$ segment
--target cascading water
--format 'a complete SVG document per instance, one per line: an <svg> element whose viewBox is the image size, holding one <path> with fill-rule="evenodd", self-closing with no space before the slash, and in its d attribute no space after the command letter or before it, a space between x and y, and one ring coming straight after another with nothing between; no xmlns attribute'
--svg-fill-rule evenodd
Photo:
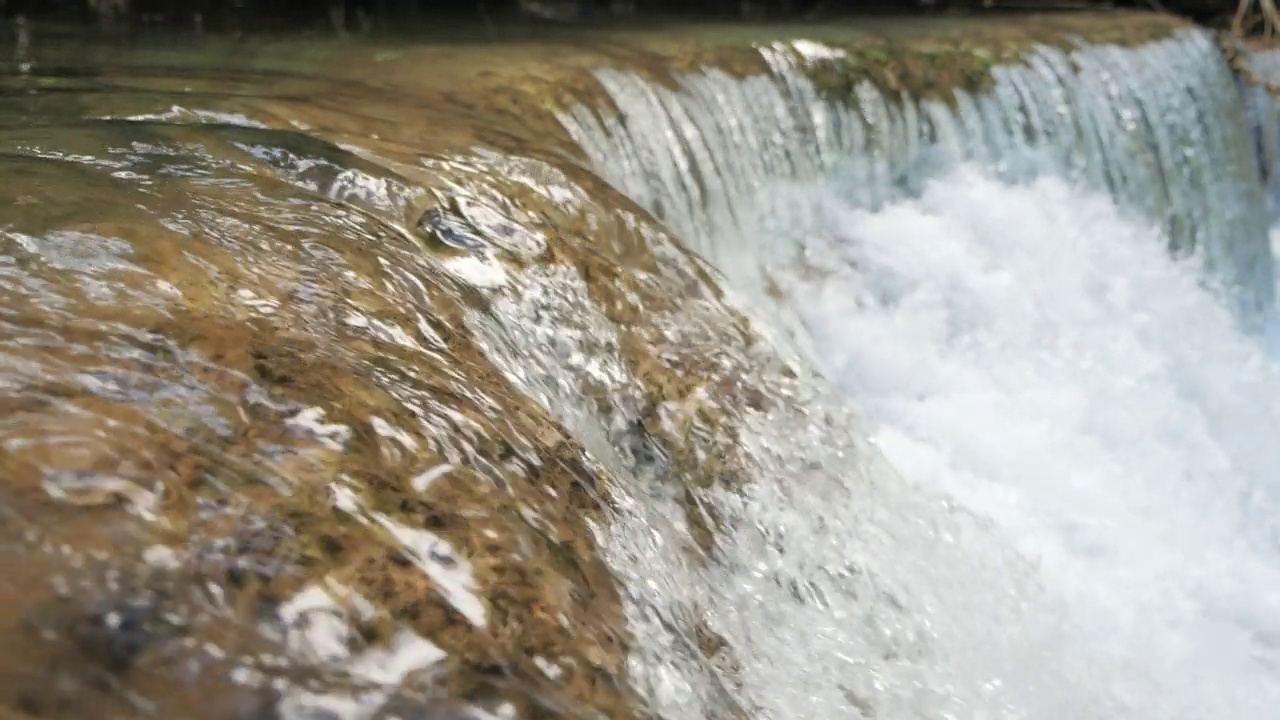
<svg viewBox="0 0 1280 720"><path fill-rule="evenodd" d="M1277 163L1280 158L1280 103L1269 89L1250 80L1274 83L1280 79L1280 51L1265 50L1249 53L1246 58L1249 68L1256 74L1256 78L1240 80L1246 101L1247 116L1257 141L1257 154L1260 160L1268 198L1271 204L1273 216L1280 214L1280 179L1277 175Z"/></svg>
<svg viewBox="0 0 1280 720"><path fill-rule="evenodd" d="M1241 97L1229 70L1207 35L1189 32L1141 49L1082 46L1070 53L1044 47L1021 65L997 68L989 94L956 93L954 105L888 97L865 82L848 105L821 97L806 75L812 63L839 62L841 51L811 43L763 47L772 74L741 79L713 70L679 75L674 90L612 69L597 73L617 112L578 107L560 117L606 179L654 212L721 270L750 307L777 327L873 421L872 438L907 479L941 491L994 525L1037 568L1044 595L1018 582L985 590L1018 608L986 621L972 605L926 624L933 653L960 659L967 672L949 674L936 659L912 681L918 694L885 689L848 614L865 596L823 597L811 610L782 605L748 573L712 575L715 615L732 608L741 625L720 628L742 656L746 695L769 717L830 717L856 710L868 717L1266 718L1280 705L1280 528L1280 452L1270 436L1280 424L1280 372L1251 335L1267 322L1275 294L1265 195ZM829 542L833 558L884 551L900 562L916 549L894 543L874 548L830 529L866 503L885 511L883 529L909 526L912 518L855 488L826 494L818 479L804 484L806 498L761 496L735 509L762 528L789 517L789 529L764 545L801 580L824 568L801 561L817 538ZM975 603L946 568L926 565L888 571L918 602ZM1260 97L1250 97L1264 139L1273 147L1274 121ZM950 687L946 709L918 699ZM816 689L834 686L847 689L843 705ZM898 604L882 596L867 618ZM725 546L744 553L750 545L732 538ZM798 678L777 665L802 663ZM975 623L966 635L945 623Z"/></svg>
<svg viewBox="0 0 1280 720"><path fill-rule="evenodd" d="M1263 182L1273 220L1280 217L1280 100L1277 96L1277 90L1280 86L1280 51L1272 49L1248 52L1244 57L1252 76L1241 78L1240 84L1246 100L1246 115L1256 140L1256 151L1261 166ZM1272 355L1280 356L1280 318L1273 316L1268 335ZM1280 236L1273 225L1272 234L1273 258L1280 252Z"/></svg>
<svg viewBox="0 0 1280 720"><path fill-rule="evenodd" d="M0 713L64 720L522 718L923 718L1267 718L1280 703L1275 503L1280 459L1266 435L1280 420L1280 378L1254 338L1274 295L1256 148L1276 147L1268 96L1241 96L1206 35L1187 32L1138 48L1040 48L1015 65L975 64L970 93L916 100L862 81L845 98L821 80L860 78L853 53L804 40L712 54L735 71L706 70L655 83L616 69L596 74L613 108L544 113L549 96L599 100L571 62L516 75L495 46L372 49L343 42L331 62L212 70L164 45L125 62L115 46L96 64L82 46L24 56L0 86L0 540ZM1132 16L1143 37L1168 37L1173 20ZM984 47L948 46L942 61L979 57ZM586 150L596 172L578 166L565 130ZM544 59L564 52L550 45L519 50ZM1085 22L1101 37L1119 14Z"/></svg>
<svg viewBox="0 0 1280 720"><path fill-rule="evenodd" d="M804 73L815 64L839 63L843 52L812 43L760 48L775 74L741 80L714 70L678 76L678 90L663 88L632 74L605 70L597 76L625 120L580 106L561 119L608 180L659 215L731 278L736 287L761 286L753 268L738 268L733 258L743 256L742 242L755 242L752 258L789 256L813 214L801 198L766 184L772 180L823 175L852 206L871 207L918 192L921 182L957 160L975 160L1013 181L1050 173L1106 191L1124 207L1160 223L1177 253L1200 249L1214 281L1225 285L1245 324L1257 329L1274 302L1272 262L1266 242L1268 218L1258 181L1258 164L1232 74L1207 33L1190 32L1137 49L1086 46L1069 53L1044 46L1021 64L994 68L992 90L976 96L956 89L952 106L935 99L893 98L866 81L856 87L853 99L823 99Z"/></svg>
<svg viewBox="0 0 1280 720"><path fill-rule="evenodd" d="M1111 202L1049 178L1016 188L966 169L929 185L922 198L869 214L832 203L827 210L830 232L812 244L813 264L830 272L818 281L805 270L780 280L820 350L822 368L879 423L874 435L892 463L909 477L939 483L964 505L996 520L1025 554L1039 562L1046 584L1069 603L1079 633L1119 664L1106 682L1147 703L1126 717L1266 717L1280 697L1275 669L1280 661L1276 506L1280 456L1268 435L1280 420L1280 375L1255 341L1238 335L1228 313L1197 285L1197 271L1160 254L1158 232L1123 218Z"/></svg>

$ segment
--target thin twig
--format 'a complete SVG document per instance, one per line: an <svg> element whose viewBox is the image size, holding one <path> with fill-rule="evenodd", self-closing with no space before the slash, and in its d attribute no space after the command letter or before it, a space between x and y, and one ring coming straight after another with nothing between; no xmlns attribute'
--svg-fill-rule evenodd
<svg viewBox="0 0 1280 720"><path fill-rule="evenodd" d="M1243 37L1246 33L1245 22L1255 11L1257 5L1256 14L1260 15L1263 26L1263 37L1269 40L1274 36L1276 31L1280 26L1280 11L1277 7L1276 0L1239 0L1236 12L1233 18L1231 26L1231 32L1238 37Z"/></svg>

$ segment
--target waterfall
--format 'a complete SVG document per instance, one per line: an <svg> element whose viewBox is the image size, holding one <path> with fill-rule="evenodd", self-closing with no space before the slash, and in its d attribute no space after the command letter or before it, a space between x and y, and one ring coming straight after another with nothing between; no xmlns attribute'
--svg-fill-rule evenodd
<svg viewBox="0 0 1280 720"><path fill-rule="evenodd" d="M1266 433L1280 422L1280 374L1252 337L1268 320L1274 297L1267 189L1259 180L1278 143L1271 98L1242 92L1207 32L1187 31L1142 47L1040 47L1018 63L995 67L988 90L917 99L860 81L849 98L831 98L810 78L817 68L840 64L845 51L804 40L758 47L770 71L745 78L709 67L661 82L614 68L595 73L611 107L578 104L560 117L603 178L648 209L724 274L744 305L791 341L865 416L872 445L857 463L866 486L810 476L802 493L779 494L767 470L750 502L720 498L746 525L786 527L755 552L767 559L753 575L748 541L732 536L707 589L683 591L685 607L706 607L740 658L741 702L764 716L1162 718L1265 717L1280 699L1277 553L1280 457ZM849 517L862 505L892 507L877 527L891 534L920 521L969 526L963 574L1010 573L986 591L962 584L929 543L868 544ZM783 570L803 585L839 566L840 555L881 561L872 573L905 594L869 596L818 581L815 601L790 605L764 580ZM956 499L901 515L897 470L922 492ZM661 711L677 708L675 672L645 687ZM820 446L792 443L793 434L778 427L766 433L793 454L827 457ZM864 644L883 631L912 641L907 656ZM655 567L614 556L639 585ZM1033 563L1031 572L1002 552L1000 536ZM875 621L891 608L902 611L888 632ZM882 450L893 465L864 465ZM643 668L669 667L651 657L636 661Z"/></svg>
<svg viewBox="0 0 1280 720"><path fill-rule="evenodd" d="M866 209L918 193L922 182L950 165L967 160L996 168L1003 178L1018 181L1052 173L1108 193L1124 207L1162 225L1174 254L1200 253L1212 283L1225 287L1245 327L1259 329L1274 300L1273 268L1266 234L1268 219L1255 151L1250 144L1242 101L1230 71L1207 32L1185 30L1166 40L1131 49L1081 44L1071 52L1043 45L1019 63L994 67L990 90L976 94L957 89L949 98L895 96L864 80L849 98L826 98L808 77L815 67L840 63L844 52L809 42L760 47L772 73L741 80L714 68L677 75L671 89L624 71L605 69L596 74L618 112L599 112L580 104L560 119L606 179L659 216L738 284L759 284L751 269L737 266L743 237L765 238L756 250L763 257L794 252L770 232L751 233L765 217L779 221L778 200L769 180L827 177L846 201ZM809 214L792 206L785 225Z"/></svg>
<svg viewBox="0 0 1280 720"><path fill-rule="evenodd" d="M1280 158L1280 102L1268 89L1242 78L1241 84L1246 100L1247 115L1257 142L1256 151L1260 161L1268 197L1274 218L1280 208L1280 180L1277 176L1277 163ZM1280 51L1272 50L1250 52L1246 60L1259 81L1274 83L1280 81Z"/></svg>
<svg viewBox="0 0 1280 720"><path fill-rule="evenodd" d="M98 67L88 46L31 58L1 96L0 383L0 597L0 710L56 717L442 718L1126 720L1271 719L1280 699L1280 365L1255 335L1271 313L1279 106L1271 96L1239 84L1205 32L1185 30L1144 46L1021 46L1020 56L963 41L930 57L965 62L963 88L939 96L929 70L899 83L866 64L882 52L797 40L696 54L725 63L667 74L593 47L561 66L559 41L526 48L539 71L516 77L490 46L386 47L344 42L332 61L224 73L162 53ZM1170 22L1142 14L1129 30L1166 32ZM1097 14L1079 26L1105 34L1116 15ZM1260 75L1280 74L1280 59L1254 56ZM447 61L478 72L422 73ZM581 61L616 65L580 75Z"/></svg>

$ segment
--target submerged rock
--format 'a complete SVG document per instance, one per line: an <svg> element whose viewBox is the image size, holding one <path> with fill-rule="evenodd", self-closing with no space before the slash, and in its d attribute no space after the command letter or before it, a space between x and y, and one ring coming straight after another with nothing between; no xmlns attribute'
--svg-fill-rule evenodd
<svg viewBox="0 0 1280 720"><path fill-rule="evenodd" d="M489 246L473 225L459 214L440 207L434 207L425 211L418 219L417 226L420 231L452 248L472 252L477 252L485 249Z"/></svg>

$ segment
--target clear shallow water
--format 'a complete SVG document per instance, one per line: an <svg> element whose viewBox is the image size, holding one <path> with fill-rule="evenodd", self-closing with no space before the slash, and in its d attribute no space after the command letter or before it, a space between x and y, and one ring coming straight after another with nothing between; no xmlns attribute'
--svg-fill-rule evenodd
<svg viewBox="0 0 1280 720"><path fill-rule="evenodd" d="M9 211L0 234L0 319L7 334L0 351L0 557L22 572L0 577L0 678L0 704L76 720L152 717L388 720L392 717L643 717L655 711L668 718L1021 716L1091 695L1088 682L1050 671L1056 650L1025 611L1034 577L990 530L937 495L902 479L866 441L848 402L729 303L705 263L597 179L511 152L426 150L417 117L354 115L329 88L304 102L281 101L269 76L230 99L193 92L175 109L174 93L102 92L94 81L69 81L52 106L21 77L0 135ZM444 216L459 232L448 237L419 219ZM399 101L362 89L362 109ZM1018 632L992 644L991 626ZM461 232L481 247L456 248Z"/></svg>
<svg viewBox="0 0 1280 720"><path fill-rule="evenodd" d="M994 519L1023 554L1037 563L1048 593L1069 606L1064 652L1094 654L1108 669L1100 681L1124 704L1133 703L1124 717L1267 717L1280 699L1280 578L1276 502L1280 494L1280 371L1255 339L1240 335L1226 309L1199 285L1195 265L1169 259L1157 231L1123 216L1109 199L1050 178L1015 187L966 167L929 183L920 198L872 212L849 209L832 193L820 205L819 231L804 244L804 262L771 274L794 309L822 369L875 422L873 436L892 464L908 478L943 489L975 512Z"/></svg>
<svg viewBox="0 0 1280 720"><path fill-rule="evenodd" d="M1141 50L1047 51L1000 75L992 95L914 106L860 84L856 110L818 98L799 63L840 57L814 42L761 48L772 74L745 80L711 72L659 87L620 72L599 75L627 123L579 108L563 118L608 180L663 218L666 228L546 147L556 118L473 121L448 93L419 98L442 118L382 89L289 76L194 79L177 70L103 83L23 74L0 100L0 193L11 201L0 232L0 477L0 554L16 572L0 577L0 621L1 676L0 706L48 717L326 718L689 718L1262 718L1276 705L1274 476L1275 370L1201 280L1241 278L1245 311L1271 297L1263 197L1232 78L1204 36L1190 35ZM1212 256L1174 262L1163 252L1171 239ZM696 247L728 277L723 283L685 247ZM937 174L967 158L1004 181L970 168ZM1061 175L1108 195L1068 189Z"/></svg>

